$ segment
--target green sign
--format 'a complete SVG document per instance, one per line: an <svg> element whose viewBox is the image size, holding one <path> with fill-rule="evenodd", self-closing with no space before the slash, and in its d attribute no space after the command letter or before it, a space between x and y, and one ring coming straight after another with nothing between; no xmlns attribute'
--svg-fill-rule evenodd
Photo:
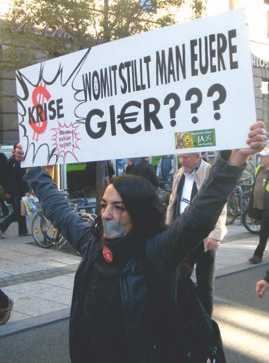
<svg viewBox="0 0 269 363"><path fill-rule="evenodd" d="M75 164L71 163L73 164L68 164L67 167L67 172L82 171L86 170L86 163L81 163Z"/></svg>
<svg viewBox="0 0 269 363"><path fill-rule="evenodd" d="M216 142L215 129L207 129L203 130L191 131L183 132L179 132L175 134L175 137L176 149L196 148L201 147L215 146Z"/></svg>

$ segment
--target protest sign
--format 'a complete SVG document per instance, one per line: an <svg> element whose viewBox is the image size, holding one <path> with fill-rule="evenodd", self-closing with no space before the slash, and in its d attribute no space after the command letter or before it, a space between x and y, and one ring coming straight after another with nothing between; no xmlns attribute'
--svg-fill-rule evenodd
<svg viewBox="0 0 269 363"><path fill-rule="evenodd" d="M216 17L210 17L164 28L104 44L57 58L19 70L16 74L20 140L26 152L26 158L22 166L45 165L59 163L69 163L201 151L209 151L244 147L249 127L255 120L255 111L250 50L249 52L247 26L241 12L235 11Z"/></svg>

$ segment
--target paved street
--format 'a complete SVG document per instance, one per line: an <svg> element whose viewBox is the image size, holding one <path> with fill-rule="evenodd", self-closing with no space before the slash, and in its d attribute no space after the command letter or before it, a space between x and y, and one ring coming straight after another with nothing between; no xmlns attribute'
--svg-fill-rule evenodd
<svg viewBox="0 0 269 363"><path fill-rule="evenodd" d="M260 300L256 298L254 289L256 281L264 274L265 270L269 265L261 266L224 276L218 278L216 282L216 302L214 310L214 315L220 325L222 335L226 349L227 363L268 363L269 359L269 295Z"/></svg>
<svg viewBox="0 0 269 363"><path fill-rule="evenodd" d="M80 260L78 256L59 251L42 249L36 246L30 237L21 238L15 237L14 227L8 231L8 238L0 241L0 287L14 299L14 311L10 321L7 325L0 327L0 363L29 363L44 362L51 363L68 363L68 320L74 273ZM247 261L254 249L258 238L246 232L241 226L236 225L229 227L229 232L217 255L216 272L216 294L215 317L220 323L229 363L268 363L269 349L269 310L268 295L262 300L258 300L255 296L254 290L256 280L263 276L265 269L269 267L269 254L268 250L262 265L256 266L250 266Z"/></svg>

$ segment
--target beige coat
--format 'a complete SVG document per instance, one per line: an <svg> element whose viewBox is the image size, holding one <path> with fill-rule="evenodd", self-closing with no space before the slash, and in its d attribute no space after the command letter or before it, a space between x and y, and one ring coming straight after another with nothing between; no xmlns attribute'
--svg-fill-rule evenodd
<svg viewBox="0 0 269 363"><path fill-rule="evenodd" d="M171 195L170 196L169 203L166 214L166 224L168 225L172 224L174 212L176 206L178 185L182 175L183 175L183 168L180 168L177 172L174 177ZM212 238L217 240L222 241L227 232L226 223L226 219L227 209L225 205L220 215L214 230L209 234L208 238ZM202 159L199 167L195 173L194 179L196 183L198 191L209 174L210 169L211 165Z"/></svg>

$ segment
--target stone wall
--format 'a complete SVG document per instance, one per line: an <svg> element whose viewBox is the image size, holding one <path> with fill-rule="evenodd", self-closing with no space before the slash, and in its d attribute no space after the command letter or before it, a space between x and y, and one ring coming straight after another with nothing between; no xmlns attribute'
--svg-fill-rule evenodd
<svg viewBox="0 0 269 363"><path fill-rule="evenodd" d="M269 82L269 62L265 62L257 57L253 56L253 68L254 86L256 109L257 119L261 119L265 122L267 130L269 131L269 94L263 94L261 90L261 86L262 82Z"/></svg>
<svg viewBox="0 0 269 363"><path fill-rule="evenodd" d="M17 110L16 101L16 91L15 76L15 72L0 71L0 144L5 145L11 145L18 141L19 138L18 133Z"/></svg>
<svg viewBox="0 0 269 363"><path fill-rule="evenodd" d="M23 34L18 34L18 37L10 37L9 33L5 32L5 22L0 18L0 145L12 145L19 140L16 97L16 90L15 71L6 71L6 69L10 68L10 53L14 58L15 53L9 52L15 45L16 49L16 56L20 58L20 51L23 57L24 53L31 54L33 60L32 63L37 63L45 59L45 57L38 48L32 41L24 41Z"/></svg>

